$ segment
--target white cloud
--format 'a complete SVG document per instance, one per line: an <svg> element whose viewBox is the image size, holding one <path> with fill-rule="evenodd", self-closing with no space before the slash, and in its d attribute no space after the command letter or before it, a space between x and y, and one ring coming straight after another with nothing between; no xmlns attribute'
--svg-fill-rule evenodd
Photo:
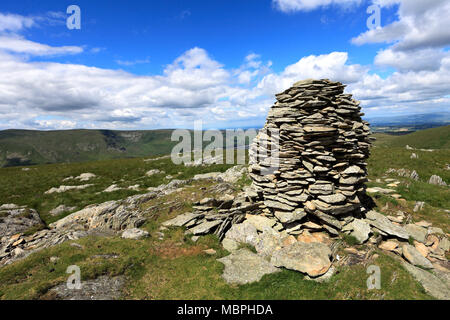
<svg viewBox="0 0 450 320"><path fill-rule="evenodd" d="M363 1L361 0L273 0L274 5L280 10L284 12L306 11L310 11L318 8L325 7L332 5L337 5L347 7L352 5L359 4Z"/></svg>
<svg viewBox="0 0 450 320"><path fill-rule="evenodd" d="M53 47L28 40L16 35L10 35L8 36L0 36L0 50L3 50L17 53L26 54L37 55L35 56L54 55L77 54L83 52L83 48L78 46L71 46Z"/></svg>
<svg viewBox="0 0 450 320"><path fill-rule="evenodd" d="M376 3L383 7L388 7L394 4L400 4L397 15L399 19L383 27L364 32L352 40L353 43L359 45L370 43L390 43L394 45L392 49L399 50L411 50L427 48L442 48L450 45L450 2L446 0L377 0Z"/></svg>
<svg viewBox="0 0 450 320"><path fill-rule="evenodd" d="M297 62L288 66L279 74L269 74L259 83L258 87L262 89L267 93L274 94L283 90L289 87L295 82L301 79L313 78L318 79L323 78L327 78L345 83L352 83L358 81L368 70L368 68L357 64L347 65L348 55L346 52L331 52L333 53L316 56L312 55L301 59Z"/></svg>
<svg viewBox="0 0 450 320"><path fill-rule="evenodd" d="M0 32L9 31L16 32L21 30L25 28L29 28L35 24L34 20L32 18L26 17L20 15L12 14L8 14L0 13Z"/></svg>
<svg viewBox="0 0 450 320"><path fill-rule="evenodd" d="M401 72L428 70L439 70L443 58L450 56L450 53L442 50L430 49L424 49L404 51L395 50L391 48L379 51L376 56L374 61L377 65L394 67L396 69Z"/></svg>
<svg viewBox="0 0 450 320"><path fill-rule="evenodd" d="M59 130L74 129L77 125L75 121L65 120L58 120L52 119L50 120L35 120L35 124L38 128L43 130L48 129L55 129Z"/></svg>
<svg viewBox="0 0 450 320"><path fill-rule="evenodd" d="M160 75L140 76L120 70L115 70L65 63L27 61L28 56L80 53L84 48L75 46L54 47L30 41L13 32L9 31L0 34L0 128L26 128L55 129L81 127L86 128L137 129L191 127L194 120L202 119L207 127L217 127L225 125L257 123L262 124L269 108L274 101L274 94L284 90L299 80L309 78L327 78L348 84L347 92L362 100L364 109L369 112L391 112L395 110L418 110L422 112L428 108L448 107L450 87L450 57L446 49L434 49L427 47L407 50L396 47L404 40L386 40L395 45L379 51L374 61L378 66L393 66L397 71L384 79L376 74L370 74L370 67L349 63L348 52L332 52L327 54L306 56L287 66L280 72L273 72L271 61L264 61L260 55L252 52L243 58L242 65L235 69L229 69L210 55L205 49L195 47L185 52L164 68ZM397 31L399 39L407 32L400 27ZM7 30L25 28L17 25Z"/></svg>

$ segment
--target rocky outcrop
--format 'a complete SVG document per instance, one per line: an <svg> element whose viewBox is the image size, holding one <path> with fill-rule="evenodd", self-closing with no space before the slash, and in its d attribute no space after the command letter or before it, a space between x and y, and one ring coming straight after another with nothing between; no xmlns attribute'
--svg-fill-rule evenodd
<svg viewBox="0 0 450 320"><path fill-rule="evenodd" d="M441 186L447 186L447 184L441 177L436 175L432 175L427 183Z"/></svg>
<svg viewBox="0 0 450 320"><path fill-rule="evenodd" d="M136 239L146 236L146 232L141 230L137 231L133 228L139 228L145 221L147 217L147 212L142 210L140 205L156 197L174 192L181 186L190 181L184 180L174 180L167 184L159 186L149 193L132 196L122 200L105 202L100 204L91 205L51 224L47 228L29 235L23 233L31 227L41 226L42 222L36 210L10 205L1 205L0 210L0 240L0 265L8 264L25 257L35 251L62 243L69 240L74 240L91 235L118 235L129 229L133 230L125 233L126 237Z"/></svg>
<svg viewBox="0 0 450 320"><path fill-rule="evenodd" d="M85 189L89 187L93 186L93 184L84 184L86 185L70 186L62 185L58 187L54 187L45 192L45 194L61 193L66 192L72 190L80 190Z"/></svg>

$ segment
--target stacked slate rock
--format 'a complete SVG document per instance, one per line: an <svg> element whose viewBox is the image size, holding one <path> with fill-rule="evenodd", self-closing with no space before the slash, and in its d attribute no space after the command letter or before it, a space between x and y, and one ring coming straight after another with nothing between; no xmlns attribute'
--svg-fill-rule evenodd
<svg viewBox="0 0 450 320"><path fill-rule="evenodd" d="M281 93L276 95L277 101L270 110L264 128L258 133L249 150L250 157L249 174L253 181L253 185L267 208L267 214L273 215L283 224L288 224L301 220L306 216L312 217L335 229L340 229L345 216L359 215L362 210L361 199L365 192L364 182L367 180L366 161L369 155L370 141L370 131L368 122L362 120L359 103L349 94L344 94L345 84L324 80L306 80L295 83L292 87ZM271 156L279 159L279 164L274 168Z"/></svg>

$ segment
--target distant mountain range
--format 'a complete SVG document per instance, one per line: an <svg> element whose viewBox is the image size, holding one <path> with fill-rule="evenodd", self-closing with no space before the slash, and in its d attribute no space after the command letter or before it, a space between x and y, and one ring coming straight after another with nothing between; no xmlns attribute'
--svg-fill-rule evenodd
<svg viewBox="0 0 450 320"><path fill-rule="evenodd" d="M173 148L180 141L171 141L173 129L157 130L127 131L103 130L66 130L52 131L20 130L13 129L0 131L0 167L25 166L39 164L62 163L68 163L131 157L148 157L166 154L170 154ZM191 150L194 150L193 140L193 131L191 131ZM228 146L224 131L221 131L224 136L224 147ZM203 141L203 146L209 145L211 141ZM235 142L234 147L242 147ZM248 145L248 138L245 143Z"/></svg>
<svg viewBox="0 0 450 320"><path fill-rule="evenodd" d="M168 154L176 143L171 141L171 130L133 131L91 130L36 131L32 130L5 130L0 132L0 167L67 162L76 162L131 157L139 157Z"/></svg>
<svg viewBox="0 0 450 320"><path fill-rule="evenodd" d="M19 130L12 129L0 131L0 167L23 166L51 163L67 163L133 157L145 157L168 154L178 142L171 141L172 129L160 130L125 131L103 130L67 130L53 131ZM396 134L405 134L422 129L450 125L450 112L443 112L403 116L367 117L365 120L369 121L374 132L384 132ZM205 146L211 142L203 142Z"/></svg>
<svg viewBox="0 0 450 320"><path fill-rule="evenodd" d="M442 112L438 113L430 113L422 114L404 115L394 116L370 117L364 118L373 126L421 126L425 125L430 127L446 125L450 124L450 112Z"/></svg>

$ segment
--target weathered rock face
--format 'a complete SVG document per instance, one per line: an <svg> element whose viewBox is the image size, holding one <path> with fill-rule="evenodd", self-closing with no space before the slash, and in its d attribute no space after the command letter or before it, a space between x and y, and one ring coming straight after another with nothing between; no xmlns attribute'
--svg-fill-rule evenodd
<svg viewBox="0 0 450 320"><path fill-rule="evenodd" d="M365 160L369 157L370 138L370 130L367 122L362 121L359 102L354 100L351 95L342 93L345 86L340 83L327 80L306 80L295 83L292 87L277 95L277 101L269 112L266 123L255 139L249 151L250 155L249 173L254 185L268 208L283 224L286 220L284 212L291 212L296 209L303 209L309 213L314 213L326 222L328 215L332 219L336 216L347 215L361 211L360 195L365 192L365 183L367 175Z"/></svg>

